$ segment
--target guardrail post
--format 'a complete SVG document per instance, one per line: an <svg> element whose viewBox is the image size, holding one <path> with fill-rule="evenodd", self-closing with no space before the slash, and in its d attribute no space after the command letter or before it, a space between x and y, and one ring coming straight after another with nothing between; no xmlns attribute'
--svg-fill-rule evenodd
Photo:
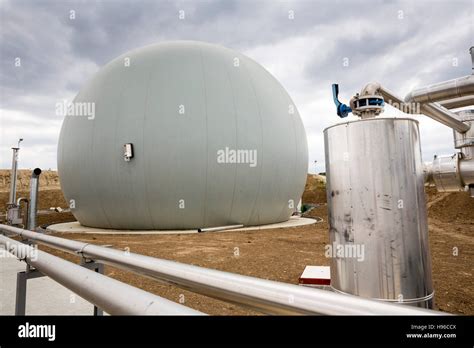
<svg viewBox="0 0 474 348"><path fill-rule="evenodd" d="M88 259L81 255L81 259L80 264L81 266L94 271L101 274L104 274L104 266L102 263L98 263L93 260ZM103 310L94 305L93 312L93 316L103 316Z"/></svg>
<svg viewBox="0 0 474 348"><path fill-rule="evenodd" d="M15 315L20 316L24 316L26 312L26 304L27 284L27 280L44 276L39 270L33 269L27 263L26 267L26 271L18 272L17 275L16 289L15 310Z"/></svg>
<svg viewBox="0 0 474 348"><path fill-rule="evenodd" d="M26 272L25 271L17 273L16 290L15 315L20 316L24 316L25 314L26 300L26 289L27 283Z"/></svg>
<svg viewBox="0 0 474 348"><path fill-rule="evenodd" d="M45 276L41 272L36 269L31 268L29 264L26 264L26 271L22 271L17 273L16 289L15 310L15 316L24 316L26 313L27 280ZM88 259L81 257L80 265L88 269L93 270L101 274L104 274L104 265ZM94 305L93 312L93 316L103 316L103 310L95 306Z"/></svg>

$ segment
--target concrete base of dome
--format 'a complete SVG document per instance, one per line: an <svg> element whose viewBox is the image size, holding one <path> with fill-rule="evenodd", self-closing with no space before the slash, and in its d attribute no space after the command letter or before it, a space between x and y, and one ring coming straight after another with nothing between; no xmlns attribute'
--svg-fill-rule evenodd
<svg viewBox="0 0 474 348"><path fill-rule="evenodd" d="M63 223L51 225L47 227L46 231L50 233L75 233L98 234L138 234L136 235L145 234L188 234L199 233L197 229L191 230L125 230L105 229L82 226L79 222L75 222ZM235 229L219 232L226 232L249 231L280 228L289 228L313 224L317 222L316 220L309 218L305 218L296 216L292 216L288 221L272 224ZM214 232L201 232L204 233L216 233Z"/></svg>

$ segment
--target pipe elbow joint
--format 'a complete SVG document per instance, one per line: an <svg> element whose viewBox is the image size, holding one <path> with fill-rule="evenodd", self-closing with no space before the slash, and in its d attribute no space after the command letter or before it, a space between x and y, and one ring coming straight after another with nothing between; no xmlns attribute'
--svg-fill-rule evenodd
<svg viewBox="0 0 474 348"><path fill-rule="evenodd" d="M39 168L35 168L32 172L32 176L30 177L35 178L39 177L42 172L43 171Z"/></svg>
<svg viewBox="0 0 474 348"><path fill-rule="evenodd" d="M360 95L375 95L380 94L381 84L377 82L370 82L362 89Z"/></svg>

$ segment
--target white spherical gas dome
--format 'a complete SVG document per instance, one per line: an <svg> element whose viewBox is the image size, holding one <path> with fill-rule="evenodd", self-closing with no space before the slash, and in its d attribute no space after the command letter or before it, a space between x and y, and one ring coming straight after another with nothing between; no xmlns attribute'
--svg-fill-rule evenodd
<svg viewBox="0 0 474 348"><path fill-rule="evenodd" d="M274 223L288 220L299 201L305 186L308 160L305 130L295 105L280 83L261 66L247 57L224 47L198 42L183 41L158 44L136 49L117 58L102 68L75 98L63 123L58 148L58 170L65 199L71 203L73 214L82 225L95 227L122 229L188 229L236 224L255 225Z"/></svg>

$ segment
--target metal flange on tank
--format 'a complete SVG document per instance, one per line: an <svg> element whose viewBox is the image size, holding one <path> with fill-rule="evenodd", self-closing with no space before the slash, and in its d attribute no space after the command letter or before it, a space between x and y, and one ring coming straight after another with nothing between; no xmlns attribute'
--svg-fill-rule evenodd
<svg viewBox="0 0 474 348"><path fill-rule="evenodd" d="M424 186L424 179L418 122L410 118L375 118L384 110L384 98L369 85L352 98L349 107L338 100L338 85L333 85L334 100L340 117L346 117L349 112L359 116L359 120L346 122L329 127L324 130L327 189L331 250L331 287L336 291L373 299L431 308L433 296Z"/></svg>
<svg viewBox="0 0 474 348"><path fill-rule="evenodd" d="M350 101L350 106L345 105L338 100L339 87L338 84L333 84L332 87L333 95L333 99L335 103L337 108L337 112L338 116L342 118L347 117L350 112L362 118L367 118L374 117L382 112L384 108L384 100L382 96L375 94L371 91L367 89L362 90L360 94L358 92Z"/></svg>

